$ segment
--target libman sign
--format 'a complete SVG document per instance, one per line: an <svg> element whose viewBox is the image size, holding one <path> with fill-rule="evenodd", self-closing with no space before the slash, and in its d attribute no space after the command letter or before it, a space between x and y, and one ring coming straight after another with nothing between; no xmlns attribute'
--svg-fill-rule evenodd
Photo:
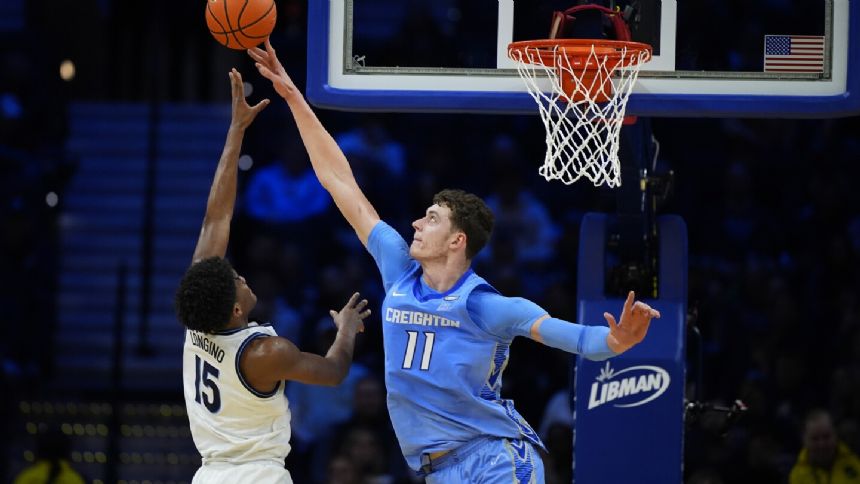
<svg viewBox="0 0 860 484"><path fill-rule="evenodd" d="M590 388L588 406L589 410L606 405L610 405L620 408L628 408L644 405L660 397L668 388L671 382L671 378L668 372L661 367L650 365L633 366L617 370L613 369L608 361L593 382Z"/></svg>

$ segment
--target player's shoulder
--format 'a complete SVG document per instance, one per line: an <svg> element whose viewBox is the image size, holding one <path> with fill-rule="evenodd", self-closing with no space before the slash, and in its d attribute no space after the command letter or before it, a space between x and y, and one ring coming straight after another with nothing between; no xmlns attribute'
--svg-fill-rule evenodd
<svg viewBox="0 0 860 484"><path fill-rule="evenodd" d="M272 323L250 322L247 327L250 330L249 335L256 334L265 334L270 335L277 336L277 332L276 332Z"/></svg>
<svg viewBox="0 0 860 484"><path fill-rule="evenodd" d="M242 353L247 354L251 354L259 356L261 352L266 352L278 349L285 345L292 344L289 340L278 336L276 331L271 323L265 323L251 322L237 335L241 340L237 342L242 348Z"/></svg>
<svg viewBox="0 0 860 484"><path fill-rule="evenodd" d="M397 237L402 239L402 237L397 230L384 220L379 219L374 225L371 229L369 236L369 240L380 238L383 239L387 239L393 237Z"/></svg>
<svg viewBox="0 0 860 484"><path fill-rule="evenodd" d="M244 345L244 349L241 353L239 363L243 371L248 372L261 371L265 373L273 368L292 364L300 356L301 352L295 344L283 337L259 334L255 337L249 338Z"/></svg>
<svg viewBox="0 0 860 484"><path fill-rule="evenodd" d="M472 273L469 278L469 282L471 287L469 290L469 298L477 300L497 300L506 298L506 296L502 295L499 291L488 282L480 276L474 273Z"/></svg>
<svg viewBox="0 0 860 484"><path fill-rule="evenodd" d="M297 351L297 346L288 339L275 335L270 335L262 333L258 333L255 335L250 336L245 345L245 353L252 357L257 357L257 358L270 356L274 354Z"/></svg>
<svg viewBox="0 0 860 484"><path fill-rule="evenodd" d="M482 284L475 287L471 292L468 297L469 308L476 311L487 310L491 312L496 312L503 308L506 310L514 310L519 311L523 310L534 311L543 311L540 307L532 301L523 297L515 296L507 296L502 294L489 284Z"/></svg>

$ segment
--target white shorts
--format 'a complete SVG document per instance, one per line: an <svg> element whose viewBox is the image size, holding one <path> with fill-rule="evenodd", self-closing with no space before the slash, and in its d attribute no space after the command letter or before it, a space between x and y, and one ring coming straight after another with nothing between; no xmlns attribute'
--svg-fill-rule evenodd
<svg viewBox="0 0 860 484"><path fill-rule="evenodd" d="M292 484L293 482L287 469L272 462L253 462L238 464L219 463L206 463L198 469L193 478L192 484Z"/></svg>

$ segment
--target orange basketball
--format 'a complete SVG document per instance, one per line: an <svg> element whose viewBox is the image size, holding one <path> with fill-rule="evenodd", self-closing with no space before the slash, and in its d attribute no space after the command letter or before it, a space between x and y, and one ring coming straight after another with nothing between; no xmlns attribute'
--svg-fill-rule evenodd
<svg viewBox="0 0 860 484"><path fill-rule="evenodd" d="M218 42L231 49L244 50L259 45L269 36L275 26L277 13L274 0L207 0L205 16L209 31Z"/></svg>

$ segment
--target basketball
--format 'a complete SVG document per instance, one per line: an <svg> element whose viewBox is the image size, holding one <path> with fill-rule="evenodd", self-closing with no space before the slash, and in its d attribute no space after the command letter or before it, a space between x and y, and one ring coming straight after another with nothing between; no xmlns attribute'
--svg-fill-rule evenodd
<svg viewBox="0 0 860 484"><path fill-rule="evenodd" d="M205 16L208 28L213 37L221 44L231 49L244 50L259 45L270 35L276 23L277 11L274 0L207 0Z"/></svg>

